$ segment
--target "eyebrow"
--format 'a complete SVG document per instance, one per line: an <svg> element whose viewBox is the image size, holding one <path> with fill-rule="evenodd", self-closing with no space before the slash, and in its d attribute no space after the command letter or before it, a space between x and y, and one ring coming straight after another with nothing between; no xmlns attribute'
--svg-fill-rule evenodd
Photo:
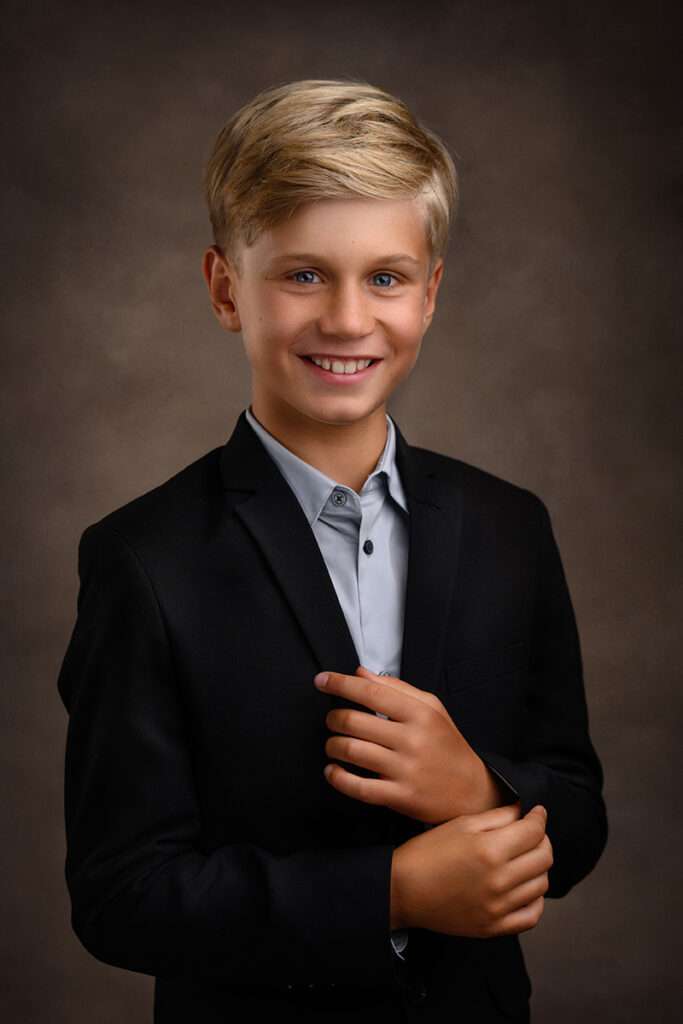
<svg viewBox="0 0 683 1024"><path fill-rule="evenodd" d="M282 262L291 261L298 261L316 263L325 263L325 259L318 254L312 253L286 253L273 258L271 265ZM399 263L408 263L419 266L421 261L405 253L394 254L382 256L372 261L374 264Z"/></svg>

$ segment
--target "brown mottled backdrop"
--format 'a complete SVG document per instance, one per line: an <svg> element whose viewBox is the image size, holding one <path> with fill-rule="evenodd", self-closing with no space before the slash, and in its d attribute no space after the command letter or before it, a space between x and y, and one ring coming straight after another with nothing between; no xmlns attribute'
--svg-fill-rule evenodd
<svg viewBox="0 0 683 1024"><path fill-rule="evenodd" d="M239 337L222 333L212 315L199 265L210 234L200 186L203 161L226 116L264 87L302 77L363 77L402 96L452 147L461 176L462 200L437 313L413 376L392 401L392 410L409 440L464 459L540 493L553 516L581 631L592 734L605 768L611 839L596 870L562 901L547 901L541 924L521 937L532 976L535 1024L680 1020L681 828L679 792L681 601L679 358L682 162L677 4L494 2L249 3L4 5L3 103L7 117L3 191L3 539L7 542L2 737L2 1017L9 1024L142 1024L151 1020L152 979L103 965L86 954L71 931L63 868L62 780L66 719L55 681L75 617L77 540L85 526L166 478L228 437L248 398L248 372Z"/></svg>

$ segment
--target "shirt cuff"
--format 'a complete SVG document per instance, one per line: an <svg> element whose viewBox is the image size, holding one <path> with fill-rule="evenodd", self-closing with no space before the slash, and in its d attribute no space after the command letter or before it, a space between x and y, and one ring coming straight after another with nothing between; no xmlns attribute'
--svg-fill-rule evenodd
<svg viewBox="0 0 683 1024"><path fill-rule="evenodd" d="M391 943L394 951L401 960L407 959L402 954L408 943L409 936L408 931L404 929L392 931L391 938Z"/></svg>

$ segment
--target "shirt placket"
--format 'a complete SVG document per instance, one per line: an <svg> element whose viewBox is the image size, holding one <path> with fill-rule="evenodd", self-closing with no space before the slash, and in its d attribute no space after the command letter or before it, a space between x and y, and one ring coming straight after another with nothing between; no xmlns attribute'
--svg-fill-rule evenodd
<svg viewBox="0 0 683 1024"><path fill-rule="evenodd" d="M380 675L391 675L384 667L382 655L375 646L374 652L366 637L367 623L372 607L380 598L384 582L382 578L381 565L376 553L376 543L371 536L378 530L386 498L381 477L377 474L361 491L361 517L359 535L357 566L359 585L359 600L360 616L364 647L370 654L366 667ZM376 639L385 635L383 631L371 630L370 635ZM380 712L374 712L379 717L387 718L388 716Z"/></svg>

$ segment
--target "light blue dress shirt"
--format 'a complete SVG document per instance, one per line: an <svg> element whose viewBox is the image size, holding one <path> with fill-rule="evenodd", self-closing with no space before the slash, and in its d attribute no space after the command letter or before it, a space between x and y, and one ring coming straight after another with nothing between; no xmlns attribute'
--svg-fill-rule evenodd
<svg viewBox="0 0 683 1024"><path fill-rule="evenodd" d="M387 440L379 460L359 492L336 482L294 454L264 428L248 407L246 418L287 481L298 500L319 545L361 663L377 674L400 675L408 554L408 507L395 459L396 437L393 421L387 414ZM407 930L392 932L391 943L400 959L408 941Z"/></svg>

